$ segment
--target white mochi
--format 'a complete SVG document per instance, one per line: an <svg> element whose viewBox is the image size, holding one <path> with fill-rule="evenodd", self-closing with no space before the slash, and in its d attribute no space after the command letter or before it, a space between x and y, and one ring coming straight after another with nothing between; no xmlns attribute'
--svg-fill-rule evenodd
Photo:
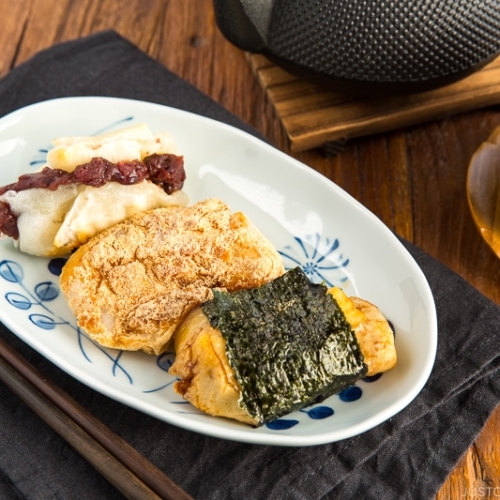
<svg viewBox="0 0 500 500"><path fill-rule="evenodd" d="M16 243L21 251L32 255L43 256L56 256L64 255L87 241L97 233L125 219L138 212L156 208L180 205L185 206L189 203L187 195L182 191L177 191L169 195L163 189L149 181L145 181L132 185L123 185L111 182L99 188L75 184L61 186L55 191L37 188L18 192L8 191L0 196L0 200L9 203L12 211L18 218L19 239Z"/></svg>
<svg viewBox="0 0 500 500"><path fill-rule="evenodd" d="M13 213L18 217L17 222L20 237L17 244L21 251L34 255L43 256L49 256L68 252L55 247L54 239L68 211L71 207L79 191L83 189L82 185L73 184L71 185L61 186L56 190L52 191L48 189L30 189L18 192L8 191L0 196L0 200L8 203Z"/></svg>
<svg viewBox="0 0 500 500"><path fill-rule="evenodd" d="M85 137L63 137L52 141L55 147L47 153L47 164L50 168L64 170L70 172L74 170L76 166L89 162L92 158L101 157L115 163L125 160L142 160L147 156L153 154L177 154L177 149L173 137L166 132L152 133L146 124L139 124L113 132L97 136Z"/></svg>
<svg viewBox="0 0 500 500"><path fill-rule="evenodd" d="M144 181L133 185L123 185L112 182L98 188L87 186L79 193L54 239L55 246L61 248L80 246L97 233L139 212L161 207L180 205L185 206L188 202L188 196L182 191L177 191L169 195L156 185L148 181Z"/></svg>
<svg viewBox="0 0 500 500"><path fill-rule="evenodd" d="M101 231L139 212L161 207L189 204L188 196L182 191L177 191L169 195L160 187L149 181L143 181L136 184L123 185L112 181L98 188L77 184L64 185L55 190L35 188L18 192L8 191L0 196L0 200L9 204L12 212L16 215L19 232L19 240L14 243L25 253L41 256L51 256L64 255L87 241ZM76 166L89 162L94 157L102 157L114 163L135 159L142 160L150 154L177 154L177 148L171 135L165 132L153 134L146 124L139 124L106 134L92 137L62 137L54 141L55 148L47 154L47 167L72 172Z"/></svg>

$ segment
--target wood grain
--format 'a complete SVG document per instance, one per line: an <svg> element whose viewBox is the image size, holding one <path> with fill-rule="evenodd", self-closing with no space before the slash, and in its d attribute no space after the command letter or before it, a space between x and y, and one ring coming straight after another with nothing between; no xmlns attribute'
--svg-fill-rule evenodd
<svg viewBox="0 0 500 500"><path fill-rule="evenodd" d="M228 43L216 28L210 0L0 0L0 77L39 51L55 43L72 39L105 29L114 29L257 129L278 147L333 180L376 214L394 231L413 242L458 273L495 302L500 304L500 262L476 230L467 205L465 183L468 164L473 153L500 122L500 110L489 102L483 102L484 108L473 110L476 106L467 106L468 111L419 124L401 121L393 131L373 130L371 135L349 139L340 155L329 159L317 149L292 151L289 139L277 115L275 107L266 94L245 54ZM478 485L488 485L491 491L500 491L500 409L492 415L482 433L451 474L437 496L437 500L489 498ZM280 99L292 100L294 113L301 111L304 89L300 81L283 89ZM313 103L324 96L316 91L308 91L306 102ZM276 72L271 76L276 82L284 76Z"/></svg>
<svg viewBox="0 0 500 500"><path fill-rule="evenodd" d="M322 88L295 77L277 67L262 55L249 55L250 64L275 109L288 140L288 146L291 151L299 151L321 146L332 141L342 140L399 129L452 114L500 103L500 57L469 77L446 87L413 95L390 96L381 98L363 97L355 97Z"/></svg>

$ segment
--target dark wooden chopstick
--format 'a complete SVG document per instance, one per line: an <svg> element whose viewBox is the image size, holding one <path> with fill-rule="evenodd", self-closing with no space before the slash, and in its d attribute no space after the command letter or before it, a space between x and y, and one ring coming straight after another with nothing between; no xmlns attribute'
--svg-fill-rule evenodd
<svg viewBox="0 0 500 500"><path fill-rule="evenodd" d="M181 500L193 500L190 496L132 447L81 406L60 388L49 380L4 341L0 338L0 380L72 446L97 470L127 498L146 500L152 499Z"/></svg>

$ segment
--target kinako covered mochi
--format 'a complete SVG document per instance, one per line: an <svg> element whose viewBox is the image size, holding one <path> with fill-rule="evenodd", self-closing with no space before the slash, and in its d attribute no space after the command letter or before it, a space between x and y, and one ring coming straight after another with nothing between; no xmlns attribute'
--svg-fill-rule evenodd
<svg viewBox="0 0 500 500"><path fill-rule="evenodd" d="M126 350L142 350L150 354L160 354L167 349L174 330L192 308L212 298L212 288L222 288L232 291L244 288L257 287L281 275L284 271L281 257L272 244L242 212L232 212L226 204L217 198L210 198L186 207L159 208L135 215L99 233L73 253L63 268L60 278L60 288L79 324L95 341L107 347Z"/></svg>
<svg viewBox="0 0 500 500"><path fill-rule="evenodd" d="M365 301L353 302L338 288L328 290L325 286L312 283L300 269L296 268L258 288L230 293L214 291L214 297L191 312L178 328L174 335L176 358L169 372L180 379L175 385L175 390L200 410L215 416L228 417L254 426L258 426L295 410L317 403L351 385L366 375L388 370L395 366L397 360L392 331L387 322L376 307Z"/></svg>

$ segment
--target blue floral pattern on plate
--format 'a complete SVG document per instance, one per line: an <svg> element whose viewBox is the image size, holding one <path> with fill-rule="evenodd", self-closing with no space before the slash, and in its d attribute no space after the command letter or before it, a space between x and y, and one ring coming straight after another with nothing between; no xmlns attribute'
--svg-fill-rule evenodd
<svg viewBox="0 0 500 500"><path fill-rule="evenodd" d="M293 244L287 245L284 249L280 251L286 269L290 269L299 265L312 282L322 282L329 287L343 284L348 278L345 273L345 269L349 263L349 259L344 257L340 249L340 243L338 239L334 238L325 238L318 233L301 237L295 237Z"/></svg>
<svg viewBox="0 0 500 500"><path fill-rule="evenodd" d="M103 348L88 337L76 324L53 313L47 303L55 300L60 294L59 286L55 282L47 281L38 283L31 292L24 282L24 270L20 264L12 260L1 260L0 265L0 276L5 280L17 286L20 291L7 292L4 297L8 304L22 311L33 311L28 314L29 319L34 325L43 330L52 330L58 325L65 325L74 330L78 338L78 345L83 356L91 363L91 358L85 346L87 341L109 358L113 375L119 370L126 376L130 383L134 383L132 377L120 362L122 351L113 356L110 350ZM49 269L59 269L59 266L53 266L49 264Z"/></svg>

